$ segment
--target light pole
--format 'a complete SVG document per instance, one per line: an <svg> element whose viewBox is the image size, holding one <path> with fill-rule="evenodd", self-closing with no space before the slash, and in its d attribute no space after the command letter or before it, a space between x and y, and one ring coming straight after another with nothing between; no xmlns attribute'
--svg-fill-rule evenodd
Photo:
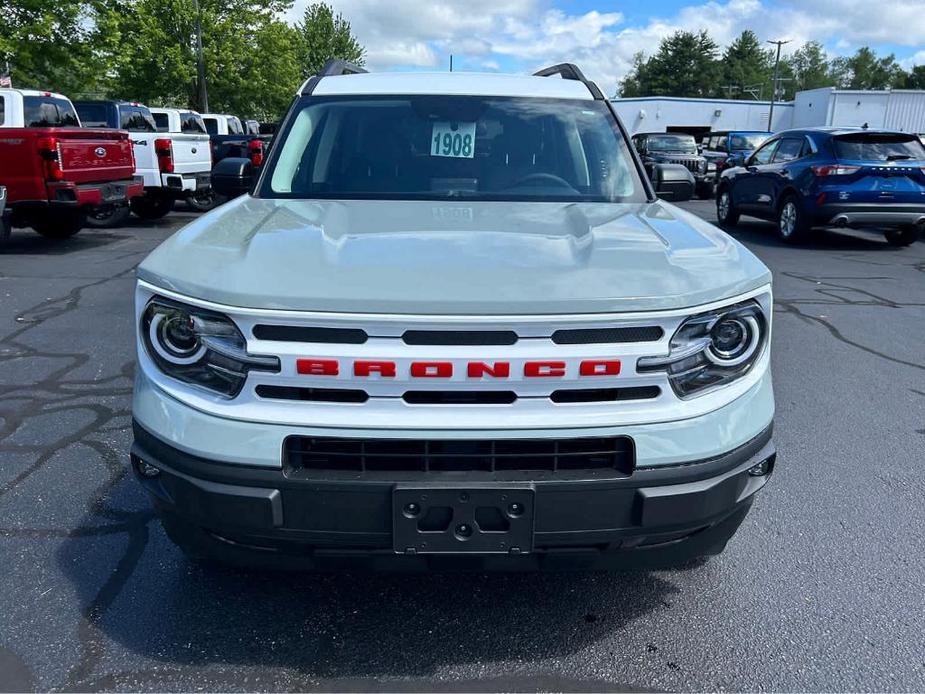
<svg viewBox="0 0 925 694"><path fill-rule="evenodd" d="M198 81L199 103L202 112L209 112L207 88L203 53L202 40L201 15L198 0L192 0L195 18Z"/></svg>
<svg viewBox="0 0 925 694"><path fill-rule="evenodd" d="M791 40L778 40L776 41L768 41L766 43L775 44L777 47L772 84L772 90L767 129L768 133L772 132L772 121L775 101L776 97L778 80L778 73L781 49L782 45L789 43Z"/></svg>

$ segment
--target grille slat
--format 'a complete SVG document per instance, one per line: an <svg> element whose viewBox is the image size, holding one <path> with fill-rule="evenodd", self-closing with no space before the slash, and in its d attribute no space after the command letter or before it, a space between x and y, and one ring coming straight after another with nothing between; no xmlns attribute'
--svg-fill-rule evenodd
<svg viewBox="0 0 925 694"><path fill-rule="evenodd" d="M593 344L651 342L660 340L665 332L660 326L639 326L633 327L595 328L581 329L564 329L555 331L552 336L552 341L557 344Z"/></svg>
<svg viewBox="0 0 925 694"><path fill-rule="evenodd" d="M338 344L365 344L368 339L367 333L361 329L335 328L304 326L272 325L261 325L253 326L253 335L260 340Z"/></svg>
<svg viewBox="0 0 925 694"><path fill-rule="evenodd" d="M402 339L407 345L465 346L512 345L518 341L518 335L513 331L482 331L478 330L452 331L408 330L403 333Z"/></svg>
<svg viewBox="0 0 925 694"><path fill-rule="evenodd" d="M432 473L452 471L549 471L612 470L625 475L631 475L635 466L633 442L627 437L613 437L570 439L407 440L353 439L289 436L284 443L284 465L289 469L368 472L409 471Z"/></svg>

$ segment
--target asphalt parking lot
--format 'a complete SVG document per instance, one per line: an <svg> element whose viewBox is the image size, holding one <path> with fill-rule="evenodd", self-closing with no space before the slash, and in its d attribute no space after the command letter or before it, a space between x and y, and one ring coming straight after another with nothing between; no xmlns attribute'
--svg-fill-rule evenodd
<svg viewBox="0 0 925 694"><path fill-rule="evenodd" d="M166 538L127 469L133 365L132 300L134 266L159 242L194 215L181 211L162 221L103 231L87 230L63 243L53 244L28 231L17 231L0 258L0 689L213 690L493 689L889 690L925 690L925 510L921 479L925 442L925 241L897 250L872 233L826 233L805 247L783 247L764 223L746 220L732 233L770 265L775 277L774 372L777 408L778 471L724 555L684 571L609 574L408 576L267 574L203 568L187 562ZM712 202L690 202L683 206L712 221Z"/></svg>

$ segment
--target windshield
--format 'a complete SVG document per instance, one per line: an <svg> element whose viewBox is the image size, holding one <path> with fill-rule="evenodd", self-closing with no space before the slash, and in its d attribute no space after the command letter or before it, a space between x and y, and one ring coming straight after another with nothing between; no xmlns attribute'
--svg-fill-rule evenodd
<svg viewBox="0 0 925 694"><path fill-rule="evenodd" d="M181 133L187 133L206 134L207 130L202 118L198 113L188 112L180 112L179 117L180 117Z"/></svg>
<svg viewBox="0 0 925 694"><path fill-rule="evenodd" d="M697 146L693 136L687 135L660 135L647 137L647 149L651 152L674 152L697 153Z"/></svg>
<svg viewBox="0 0 925 694"><path fill-rule="evenodd" d="M874 161L925 160L925 149L922 144L915 136L889 133L855 133L834 138L837 158L841 160Z"/></svg>
<svg viewBox="0 0 925 694"><path fill-rule="evenodd" d="M50 96L24 96L23 99L25 127L79 127L80 123L76 111L69 100Z"/></svg>
<svg viewBox="0 0 925 694"><path fill-rule="evenodd" d="M753 151L762 145L768 138L770 134L735 134L730 136L729 147L729 151Z"/></svg>
<svg viewBox="0 0 925 694"><path fill-rule="evenodd" d="M639 201L646 199L627 147L605 102L458 96L367 96L314 98L308 100L284 132L261 193L266 197L398 199L440 199L455 197L478 200Z"/></svg>

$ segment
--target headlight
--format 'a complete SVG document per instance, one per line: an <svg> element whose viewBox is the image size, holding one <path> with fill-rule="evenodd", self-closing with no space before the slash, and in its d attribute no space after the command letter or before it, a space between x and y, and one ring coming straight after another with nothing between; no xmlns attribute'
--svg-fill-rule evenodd
<svg viewBox="0 0 925 694"><path fill-rule="evenodd" d="M181 381L205 388L231 398L240 392L250 370L278 372L281 365L276 357L251 355L246 352L246 340L232 321L222 314L161 299L153 299L145 309L140 326L142 339L148 353L162 372Z"/></svg>
<svg viewBox="0 0 925 694"><path fill-rule="evenodd" d="M708 172L717 170L717 164L711 161L707 163L707 170Z"/></svg>
<svg viewBox="0 0 925 694"><path fill-rule="evenodd" d="M767 321L760 305L752 300L732 306L693 316L685 320L675 333L670 342L670 354L666 357L645 357L638 360L637 370L641 372L666 371L673 390L680 397L691 396L733 381L745 375L762 354L768 338Z"/></svg>

